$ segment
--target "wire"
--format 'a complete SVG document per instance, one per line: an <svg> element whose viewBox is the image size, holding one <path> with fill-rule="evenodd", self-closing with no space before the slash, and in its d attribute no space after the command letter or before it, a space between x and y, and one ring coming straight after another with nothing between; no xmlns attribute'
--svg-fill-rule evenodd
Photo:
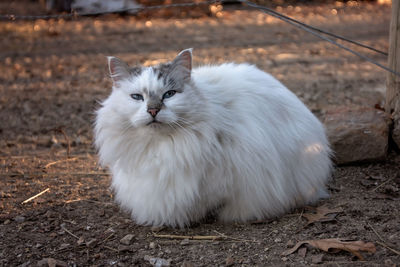
<svg viewBox="0 0 400 267"><path fill-rule="evenodd" d="M341 44L333 40L318 33L304 24L305 23L299 23L295 20L287 17L281 14L266 7L258 5L252 2L245 0L237 0L245 4L250 7L258 9L268 14L286 22L292 25L310 33L315 36L326 41L347 51L373 64L395 75L400 77L400 73L393 70L377 62L372 59Z"/></svg>
<svg viewBox="0 0 400 267"><path fill-rule="evenodd" d="M353 54L387 71L395 75L400 77L400 73L393 70L360 53L353 50L327 37L318 33L321 33L353 44L370 50L383 55L388 56L387 53L367 45L358 42L344 37L318 28L307 24L282 14L270 8L256 4L256 3L246 0L235 0L252 8L254 8L294 26L299 28L319 38L328 42ZM48 15L40 15L36 16L28 15L14 15L12 14L0 15L0 20L18 20L16 19L25 20L47 19L58 18L71 18L81 16L90 16L131 11L135 11L139 12L149 10L178 7L189 7L203 5L209 5L219 3L232 2L232 0L208 0L210 1L197 2L179 3L163 5L158 5L141 7L137 7L118 10L114 10L105 12L95 12L79 13L73 12L68 14Z"/></svg>

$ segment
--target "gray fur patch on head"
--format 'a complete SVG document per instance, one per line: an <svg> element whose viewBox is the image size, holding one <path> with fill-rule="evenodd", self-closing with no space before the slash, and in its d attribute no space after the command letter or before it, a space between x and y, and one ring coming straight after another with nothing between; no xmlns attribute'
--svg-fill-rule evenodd
<svg viewBox="0 0 400 267"><path fill-rule="evenodd" d="M131 67L129 68L129 72L131 75L138 76L142 73L144 69L143 67L135 66L136 67Z"/></svg>
<svg viewBox="0 0 400 267"><path fill-rule="evenodd" d="M154 73L158 80L162 80L162 81L166 88L170 90L174 90L178 92L182 92L184 88L184 81L179 80L179 78L174 76L172 71L173 71L171 62L169 62L152 67Z"/></svg>

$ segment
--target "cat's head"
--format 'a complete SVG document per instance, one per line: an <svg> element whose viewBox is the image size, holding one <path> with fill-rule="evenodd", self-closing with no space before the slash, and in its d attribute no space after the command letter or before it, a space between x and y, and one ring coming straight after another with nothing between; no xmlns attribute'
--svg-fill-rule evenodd
<svg viewBox="0 0 400 267"><path fill-rule="evenodd" d="M112 109L120 115L124 121L132 128L161 129L177 129L194 123L196 111L194 110L199 102L199 95L191 80L192 60L192 49L185 49L174 60L168 63L150 67L141 67L143 66L129 67L126 63L115 57L109 57L108 60L110 75L113 81L113 91L109 98L105 101L104 105L112 105Z"/></svg>

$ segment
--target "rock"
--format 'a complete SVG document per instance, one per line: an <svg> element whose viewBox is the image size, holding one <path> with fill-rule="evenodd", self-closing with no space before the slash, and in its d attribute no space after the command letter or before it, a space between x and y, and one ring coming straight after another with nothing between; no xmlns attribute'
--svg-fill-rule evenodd
<svg viewBox="0 0 400 267"><path fill-rule="evenodd" d="M276 243L281 243L282 241L282 239L281 238L277 238L273 241Z"/></svg>
<svg viewBox="0 0 400 267"><path fill-rule="evenodd" d="M320 255L313 255L311 258L312 263L314 264L318 264L323 262L323 257L324 255L322 254L318 254Z"/></svg>
<svg viewBox="0 0 400 267"><path fill-rule="evenodd" d="M144 258L145 261L147 261L153 266L157 267L170 266L171 259L166 260L162 258L152 257L148 255L147 254Z"/></svg>
<svg viewBox="0 0 400 267"><path fill-rule="evenodd" d="M120 244L121 243L125 245L130 245L131 241L133 240L134 236L133 234L129 234L125 236L120 240Z"/></svg>
<svg viewBox="0 0 400 267"><path fill-rule="evenodd" d="M12 222L8 219L7 219L2 223L5 225L7 225L11 223Z"/></svg>
<svg viewBox="0 0 400 267"><path fill-rule="evenodd" d="M226 266L230 266L234 265L235 262L233 258L231 257L227 257L225 262Z"/></svg>
<svg viewBox="0 0 400 267"><path fill-rule="evenodd" d="M95 247L97 243L97 239L93 238L87 241L85 242L87 243L85 243L87 247Z"/></svg>
<svg viewBox="0 0 400 267"><path fill-rule="evenodd" d="M128 246L124 245L119 245L118 247L118 251L121 252L129 251L132 249Z"/></svg>
<svg viewBox="0 0 400 267"><path fill-rule="evenodd" d="M188 261L184 261L181 266L182 267L193 267L196 266L192 263Z"/></svg>
<svg viewBox="0 0 400 267"><path fill-rule="evenodd" d="M15 217L14 220L15 221L18 223L20 223L24 222L26 218L22 216L19 216L19 215Z"/></svg>
<svg viewBox="0 0 400 267"><path fill-rule="evenodd" d="M389 128L391 124L390 116L381 110L364 107L353 108L343 107L328 111L325 117L324 123L326 128L329 141L334 152L334 158L337 164L345 164L359 162L372 162L384 160L387 154L389 135Z"/></svg>
<svg viewBox="0 0 400 267"><path fill-rule="evenodd" d="M156 246L155 242L150 242L149 247L150 249L154 249Z"/></svg>
<svg viewBox="0 0 400 267"><path fill-rule="evenodd" d="M190 244L190 243L189 239L183 239L180 243L180 245L185 246Z"/></svg>

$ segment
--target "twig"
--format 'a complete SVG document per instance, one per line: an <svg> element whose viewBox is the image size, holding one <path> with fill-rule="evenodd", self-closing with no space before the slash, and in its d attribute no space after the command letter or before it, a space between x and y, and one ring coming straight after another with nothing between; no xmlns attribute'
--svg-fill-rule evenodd
<svg viewBox="0 0 400 267"><path fill-rule="evenodd" d="M78 157L73 157L75 158L70 158L59 160L52 162L49 163L44 166L45 169L49 168L51 166L59 163L64 162L74 161L78 159Z"/></svg>
<svg viewBox="0 0 400 267"><path fill-rule="evenodd" d="M393 180L393 178L391 178L387 180L379 185L370 191L372 192L376 191L376 190L389 182Z"/></svg>
<svg viewBox="0 0 400 267"><path fill-rule="evenodd" d="M220 240L224 238L221 236L196 236L198 235L192 236L172 235L167 234L163 235L157 234L155 233L153 233L153 236L159 238L179 239L199 240Z"/></svg>
<svg viewBox="0 0 400 267"><path fill-rule="evenodd" d="M112 233L102 241L99 243L99 245L106 242L107 240L113 236L114 236L114 233Z"/></svg>
<svg viewBox="0 0 400 267"><path fill-rule="evenodd" d="M75 238L79 240L80 238L71 232L63 226L61 226L62 229L69 234Z"/></svg>
<svg viewBox="0 0 400 267"><path fill-rule="evenodd" d="M377 243L386 248L390 250L395 253L395 254L400 255L400 252L392 248L385 243L385 241L379 234L372 226L372 225L368 223L368 225L373 231L382 242L378 241L376 241Z"/></svg>
<svg viewBox="0 0 400 267"><path fill-rule="evenodd" d="M103 247L107 248L108 249L112 250L116 252L119 252L119 250L105 245Z"/></svg>
<svg viewBox="0 0 400 267"><path fill-rule="evenodd" d="M40 196L41 195L50 190L50 188L48 188L39 193L27 199L20 204L25 204Z"/></svg>
<svg viewBox="0 0 400 267"><path fill-rule="evenodd" d="M237 238L229 236L226 235L215 230L212 230L219 235L224 238L233 240L237 241L246 242L251 242L260 243L259 241L253 240L249 240Z"/></svg>
<svg viewBox="0 0 400 267"><path fill-rule="evenodd" d="M378 233L372 226L372 225L368 223L368 225L373 231L382 242L386 242L385 241Z"/></svg>
<svg viewBox="0 0 400 267"><path fill-rule="evenodd" d="M384 243L379 241L376 241L378 244L388 249L394 253L398 255L400 255L400 252L390 247Z"/></svg>

